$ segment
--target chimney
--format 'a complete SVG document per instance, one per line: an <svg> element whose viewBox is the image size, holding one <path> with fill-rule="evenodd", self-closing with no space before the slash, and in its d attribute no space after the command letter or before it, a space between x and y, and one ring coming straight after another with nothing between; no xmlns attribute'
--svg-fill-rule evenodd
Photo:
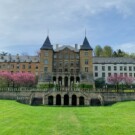
<svg viewBox="0 0 135 135"><path fill-rule="evenodd" d="M56 50L58 50L59 46L59 44L56 44Z"/></svg>
<svg viewBox="0 0 135 135"><path fill-rule="evenodd" d="M75 44L75 50L78 50L78 44Z"/></svg>

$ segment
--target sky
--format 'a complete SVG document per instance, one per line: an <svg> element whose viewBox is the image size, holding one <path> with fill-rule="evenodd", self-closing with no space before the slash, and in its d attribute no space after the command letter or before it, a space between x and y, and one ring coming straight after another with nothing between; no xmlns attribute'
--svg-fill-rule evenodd
<svg viewBox="0 0 135 135"><path fill-rule="evenodd" d="M105 45L109 45L115 50L120 49L129 53L135 53L135 0L0 0L0 52L4 51L13 54L22 54L26 53L30 55L35 55L36 51L40 50L48 34L51 42L56 48L56 44L63 45L69 45L74 46L75 44L82 45L85 35L85 28L87 38L93 50L96 45L101 45L103 48Z"/></svg>

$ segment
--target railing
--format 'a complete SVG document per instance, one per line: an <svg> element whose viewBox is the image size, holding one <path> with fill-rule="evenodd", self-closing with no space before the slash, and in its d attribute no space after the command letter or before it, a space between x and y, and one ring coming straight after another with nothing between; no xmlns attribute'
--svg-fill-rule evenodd
<svg viewBox="0 0 135 135"><path fill-rule="evenodd" d="M71 87L55 87L53 88L46 88L42 89L38 88L0 88L0 92L17 92L21 91L34 92L34 91L39 92L48 92L46 93L55 92L81 92L88 93L95 92L99 93L97 92L103 93L110 92L108 93L112 92L110 93L117 93L115 92L120 93L125 93L123 92L128 93L130 92L131 93L135 92L135 88L133 89L134 88L126 90L123 90L119 89L121 90L107 89L102 89L104 88L100 89L93 89L83 88L79 88L75 87L77 88Z"/></svg>

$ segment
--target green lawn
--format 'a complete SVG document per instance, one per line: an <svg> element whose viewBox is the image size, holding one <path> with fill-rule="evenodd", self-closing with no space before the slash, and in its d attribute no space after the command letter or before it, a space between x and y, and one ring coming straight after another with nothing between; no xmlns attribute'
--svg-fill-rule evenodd
<svg viewBox="0 0 135 135"><path fill-rule="evenodd" d="M0 100L0 135L135 135L135 102L128 102L118 103L112 106L104 107L51 107L43 106L37 107L25 105L18 103L14 101Z"/></svg>

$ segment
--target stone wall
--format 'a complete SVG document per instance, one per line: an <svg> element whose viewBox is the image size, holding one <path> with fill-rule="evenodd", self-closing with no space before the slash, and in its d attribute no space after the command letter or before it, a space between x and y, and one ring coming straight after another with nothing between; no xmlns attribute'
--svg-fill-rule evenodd
<svg viewBox="0 0 135 135"><path fill-rule="evenodd" d="M34 99L39 99L42 103L43 105L47 105L48 103L48 98L49 96L53 96L54 98L54 104L52 105L56 105L56 96L59 95L61 96L61 101L63 104L64 100L64 95L68 95L69 96L70 104L68 105L71 105L72 96L75 95L76 95L77 101L77 105L79 105L79 97L84 97L84 105L91 105L91 100L94 99L98 99L100 101L101 105L104 105L113 103L123 101L128 101L135 100L135 93L114 93L108 92L110 93L104 92L81 92L77 91L67 92L58 92L36 91L21 91L13 92L8 91L4 92L0 92L0 99L4 99L17 100L17 101L22 103L29 104L31 105ZM62 103L61 105L63 105Z"/></svg>

